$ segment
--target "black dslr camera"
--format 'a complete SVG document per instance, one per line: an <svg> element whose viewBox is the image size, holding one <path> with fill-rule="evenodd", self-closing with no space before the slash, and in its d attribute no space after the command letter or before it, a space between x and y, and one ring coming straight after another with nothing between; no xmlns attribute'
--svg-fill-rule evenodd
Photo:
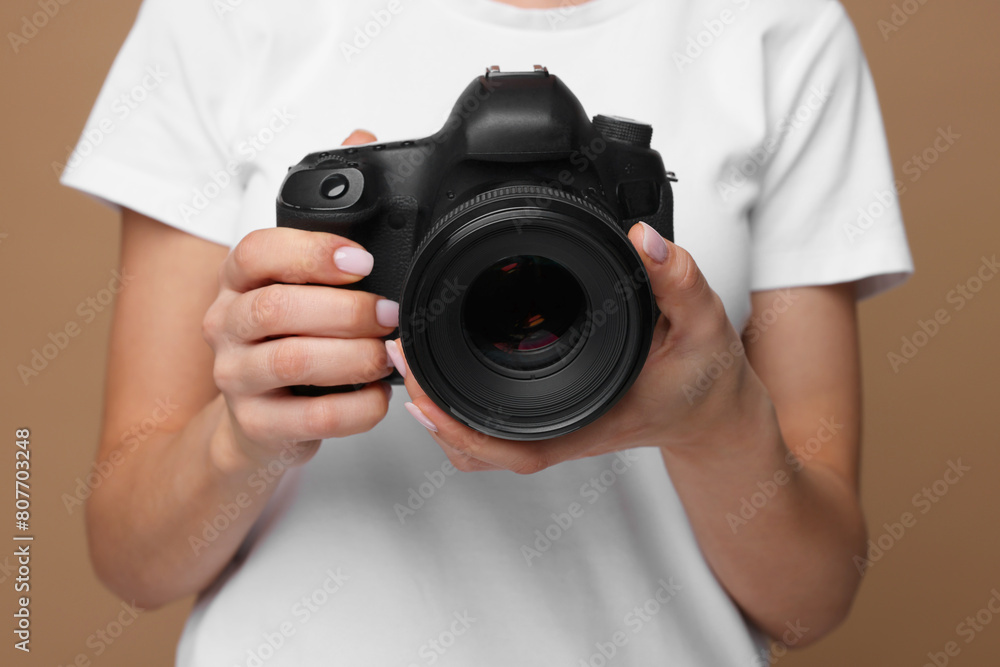
<svg viewBox="0 0 1000 667"><path fill-rule="evenodd" d="M360 243L376 258L371 274L348 288L372 292L400 302L399 335L413 376L436 404L473 429L503 438L535 441L567 433L596 420L623 396L644 366L658 312L640 259L625 234L640 219L672 240L672 174L665 171L660 155L650 148L651 126L607 115L589 120L576 96L556 77L538 65L533 72L504 73L494 66L465 90L441 131L424 139L349 147L310 154L288 172L277 200L278 226L338 234ZM299 393L314 394L358 387L297 387Z"/></svg>

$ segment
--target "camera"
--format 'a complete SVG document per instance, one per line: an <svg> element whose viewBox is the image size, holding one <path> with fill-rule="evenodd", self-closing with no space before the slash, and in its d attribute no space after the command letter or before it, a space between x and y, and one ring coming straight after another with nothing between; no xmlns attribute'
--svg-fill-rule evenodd
<svg viewBox="0 0 1000 667"><path fill-rule="evenodd" d="M542 66L530 72L503 72L492 66L465 89L441 130L423 139L353 146L309 154L286 174L277 201L277 225L337 234L362 244L376 258L371 274L346 288L368 291L400 302L399 336L414 378L437 405L463 423L485 434L515 440L540 440L571 432L599 418L627 392L644 365L658 313L642 261L625 234L640 219L672 240L673 173L665 171L661 156L650 148L653 127L624 118L598 115L592 121L568 86ZM361 386L293 388L296 393L311 395L354 389Z"/></svg>

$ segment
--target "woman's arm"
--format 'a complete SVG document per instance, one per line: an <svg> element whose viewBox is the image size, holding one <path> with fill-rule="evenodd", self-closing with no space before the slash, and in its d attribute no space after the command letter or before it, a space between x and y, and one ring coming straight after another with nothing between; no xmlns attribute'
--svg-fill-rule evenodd
<svg viewBox="0 0 1000 667"><path fill-rule="evenodd" d="M247 236L231 253L226 249L128 210L123 213L121 263L129 282L117 297L112 326L103 423L97 462L111 473L94 489L86 508L89 547L97 575L111 590L147 609L204 589L229 562L288 467L306 462L325 437L337 437L368 430L384 417L388 404L387 384L376 382L391 372L381 338L396 326L396 305L366 293L328 287L355 282L369 269L371 256L353 242L331 234L282 229L266 229ZM348 383L371 383L360 391L314 398L290 396L285 386L297 384L335 385Z"/></svg>
<svg viewBox="0 0 1000 667"><path fill-rule="evenodd" d="M804 646L830 632L846 615L862 577L852 557L865 555L866 533L858 496L860 385L853 284L754 293L752 303L753 317L743 336L748 361L767 390L750 394L746 411L727 437L722 432L692 448L660 448L707 561L725 587L749 617L770 636L791 645Z"/></svg>
<svg viewBox="0 0 1000 667"><path fill-rule="evenodd" d="M211 451L226 451L232 444L226 407L212 379L212 349L202 340L200 322L218 294L218 272L229 249L176 230L127 209L122 216L121 265L130 281L117 297L112 324L102 431L97 460L113 466L110 475L93 491L86 508L90 552L98 577L117 594L146 608L198 591L220 571L236 549L264 504L258 501L204 550L195 555L188 536L202 537L204 523L248 489L246 482L252 466L213 460Z"/></svg>

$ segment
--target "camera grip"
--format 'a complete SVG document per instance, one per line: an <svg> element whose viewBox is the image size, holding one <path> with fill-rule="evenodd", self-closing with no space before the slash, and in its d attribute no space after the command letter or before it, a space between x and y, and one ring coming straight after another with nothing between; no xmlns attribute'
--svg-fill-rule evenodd
<svg viewBox="0 0 1000 667"><path fill-rule="evenodd" d="M279 204L277 211L277 226L336 234L358 243L374 256L375 262L371 273L359 281L339 288L364 291L398 301L403 281L410 262L417 215L417 201L411 197L396 196L383 198L375 205L359 212L319 212L297 209ZM317 396L359 390L368 383L357 383L348 385L328 386L298 385L290 387L292 394L299 396ZM395 371L386 379L393 384L402 384L402 377ZM397 328L383 339L388 340L398 336Z"/></svg>
<svg viewBox="0 0 1000 667"><path fill-rule="evenodd" d="M670 181L665 181L660 189L660 201L656 213L642 217L642 221L653 227L659 234L672 242L674 241L673 217L673 195Z"/></svg>

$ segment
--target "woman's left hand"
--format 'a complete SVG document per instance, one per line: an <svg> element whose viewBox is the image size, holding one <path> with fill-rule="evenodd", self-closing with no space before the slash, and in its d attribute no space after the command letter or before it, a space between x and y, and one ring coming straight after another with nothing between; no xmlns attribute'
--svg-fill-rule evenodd
<svg viewBox="0 0 1000 667"><path fill-rule="evenodd" d="M639 376L624 397L601 418L572 433L540 442L498 439L473 430L448 415L427 396L407 369L404 382L412 401L405 407L425 426L456 468L463 471L508 469L521 474L534 473L561 462L642 446L666 447L680 451L704 442L725 442L731 439L705 436L735 433L770 408L766 391L748 363L740 338L728 319L721 300L711 288L688 252L662 238L652 227L639 222L627 234L644 263L661 314L656 324L649 355ZM385 343L397 369L405 364L399 339Z"/></svg>

